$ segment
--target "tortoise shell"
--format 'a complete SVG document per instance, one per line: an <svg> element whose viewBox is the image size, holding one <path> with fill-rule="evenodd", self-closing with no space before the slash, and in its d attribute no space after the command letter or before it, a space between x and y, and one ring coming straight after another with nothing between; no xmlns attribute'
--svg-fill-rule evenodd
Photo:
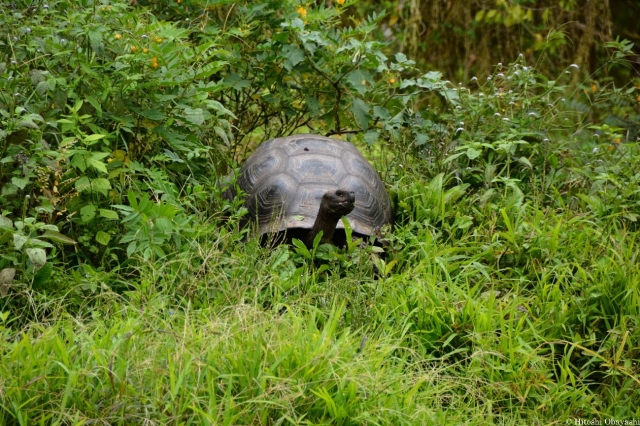
<svg viewBox="0 0 640 426"><path fill-rule="evenodd" d="M370 235L378 228L392 221L392 211L389 196L379 175L353 144L332 138L308 134L300 134L287 137L273 139L261 144L242 166L236 183L247 195L244 206L249 210L243 222L257 222L259 234L296 229L311 229L315 221L323 194L329 190L346 189L355 192L355 208L347 216L354 232L361 235ZM228 190L226 197L231 198L236 194ZM340 220L336 228L345 228Z"/></svg>

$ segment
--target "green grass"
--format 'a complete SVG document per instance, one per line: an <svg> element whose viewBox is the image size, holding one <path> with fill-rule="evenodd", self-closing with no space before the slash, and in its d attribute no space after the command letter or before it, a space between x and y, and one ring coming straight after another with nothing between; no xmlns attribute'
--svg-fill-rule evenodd
<svg viewBox="0 0 640 426"><path fill-rule="evenodd" d="M6 7L0 18L13 33L0 48L0 287L0 425L432 425L519 425L578 424L577 420L640 420L640 176L639 172L640 86L619 88L609 81L574 83L582 72L576 64L554 77L541 74L521 56L509 65L497 64L491 80L448 83L435 71L422 75L405 56L382 57L383 40L372 39L382 14L345 29L341 7L310 8L305 23L297 3L287 0L210 5L199 1L153 1L147 10L127 2L92 6L61 0L21 12ZM250 153L261 138L312 129L320 133L345 129L380 171L395 204L395 227L383 231L384 257L371 246L262 247L239 228L242 202L224 202L218 182L228 165ZM607 43L613 61L622 63L632 47L625 40Z"/></svg>
<svg viewBox="0 0 640 426"><path fill-rule="evenodd" d="M561 424L571 418L633 418L639 411L638 350L638 313L640 269L637 265L639 231L609 224L594 213L542 206L515 193L481 208L473 197L446 198L441 179L421 184L425 198L418 202L426 210L439 205L440 217L464 210L480 222L464 229L430 223L429 216L399 224L390 235L385 273L375 275L369 251L358 247L349 252L320 247L316 255L326 259L318 264L290 247L260 248L255 240L243 243L232 222L211 226L191 247L170 261L143 262L135 277L125 280L131 289L118 296L101 283L117 279L118 274L84 274L73 291L94 297L89 306L72 316L60 307L27 324L12 316L4 318L2 357L0 363L1 419L4 424L140 424L146 419L155 424L501 424Z"/></svg>

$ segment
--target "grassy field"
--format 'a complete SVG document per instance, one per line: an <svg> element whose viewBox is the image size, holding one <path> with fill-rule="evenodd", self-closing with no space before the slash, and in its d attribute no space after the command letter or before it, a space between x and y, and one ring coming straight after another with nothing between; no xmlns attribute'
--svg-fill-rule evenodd
<svg viewBox="0 0 640 426"><path fill-rule="evenodd" d="M545 203L513 189L488 201L454 186L445 190L441 176L425 182L408 171L389 186L415 215L399 218L395 229L388 234L388 258L377 262L381 275L374 274L371 253L366 249L339 250L321 246L315 256L326 259L317 264L300 251L289 247L260 248L254 240L244 243L232 224L212 223L188 250L168 262L146 261L131 278L90 271L57 272L56 282L73 280L72 293L93 295L74 316L65 312L65 298L39 303L37 297L26 307L34 320L13 328L14 317L3 315L0 396L3 424L120 424L443 424L564 424L566 420L601 418L632 419L638 415L638 311L640 300L638 230L621 224L583 203L570 208L562 198ZM463 213L474 218L471 226L455 228L455 218ZM114 294L105 283L116 280L129 290ZM552 198L544 188L536 188L544 199Z"/></svg>
<svg viewBox="0 0 640 426"><path fill-rule="evenodd" d="M376 15L342 30L342 3L317 9L284 1L206 7L195 1L151 3L149 10L109 1L86 6L62 1L34 9L7 8L0 16L0 24L15 31L0 48L0 203L0 425L436 425L637 424L640 420L640 171L640 84L581 75L577 64L551 77L520 58L496 66L486 81L447 82L436 72L422 74L404 54L384 56L385 44L375 40ZM378 169L394 202L395 226L383 230L384 257L371 245L353 243L346 247L263 247L240 227L241 203L222 200L219 179L264 138L311 129L352 139ZM628 57L630 44L610 42L612 66Z"/></svg>

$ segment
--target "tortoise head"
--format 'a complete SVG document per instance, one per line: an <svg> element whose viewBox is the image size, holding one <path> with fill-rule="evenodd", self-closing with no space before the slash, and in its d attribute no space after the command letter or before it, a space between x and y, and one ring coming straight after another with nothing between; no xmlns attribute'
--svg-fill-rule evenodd
<svg viewBox="0 0 640 426"><path fill-rule="evenodd" d="M323 216L327 215L339 218L348 214L355 208L355 192L345 189L338 189L334 191L329 191L324 194L321 201L319 216Z"/></svg>

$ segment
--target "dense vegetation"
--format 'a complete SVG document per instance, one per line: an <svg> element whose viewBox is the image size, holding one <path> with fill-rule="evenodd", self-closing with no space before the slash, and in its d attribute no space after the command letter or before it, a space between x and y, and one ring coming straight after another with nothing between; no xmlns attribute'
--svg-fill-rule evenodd
<svg viewBox="0 0 640 426"><path fill-rule="evenodd" d="M566 63L568 43L550 44L478 70L478 77L466 75L473 67L444 67L453 83L426 67L418 47L399 52L410 42L384 33L397 25L404 10L381 11L378 3L336 0L322 5L289 1L242 2L189 0L137 2L66 1L1 3L0 22L5 31L0 44L0 424L462 424L562 424L580 419L640 420L640 226L640 146L640 83L628 66L635 46L625 39L588 40L597 50L586 63ZM373 246L262 247L238 227L242 205L222 200L219 181L263 140L302 131L351 139L378 168L395 202L395 228L382 230L386 256L377 257ZM473 11L473 26L488 23L509 28L530 23L523 8L521 21L504 21L530 2L496 2L484 12ZM564 13L598 13L559 1ZM542 29L556 14L536 24Z"/></svg>

